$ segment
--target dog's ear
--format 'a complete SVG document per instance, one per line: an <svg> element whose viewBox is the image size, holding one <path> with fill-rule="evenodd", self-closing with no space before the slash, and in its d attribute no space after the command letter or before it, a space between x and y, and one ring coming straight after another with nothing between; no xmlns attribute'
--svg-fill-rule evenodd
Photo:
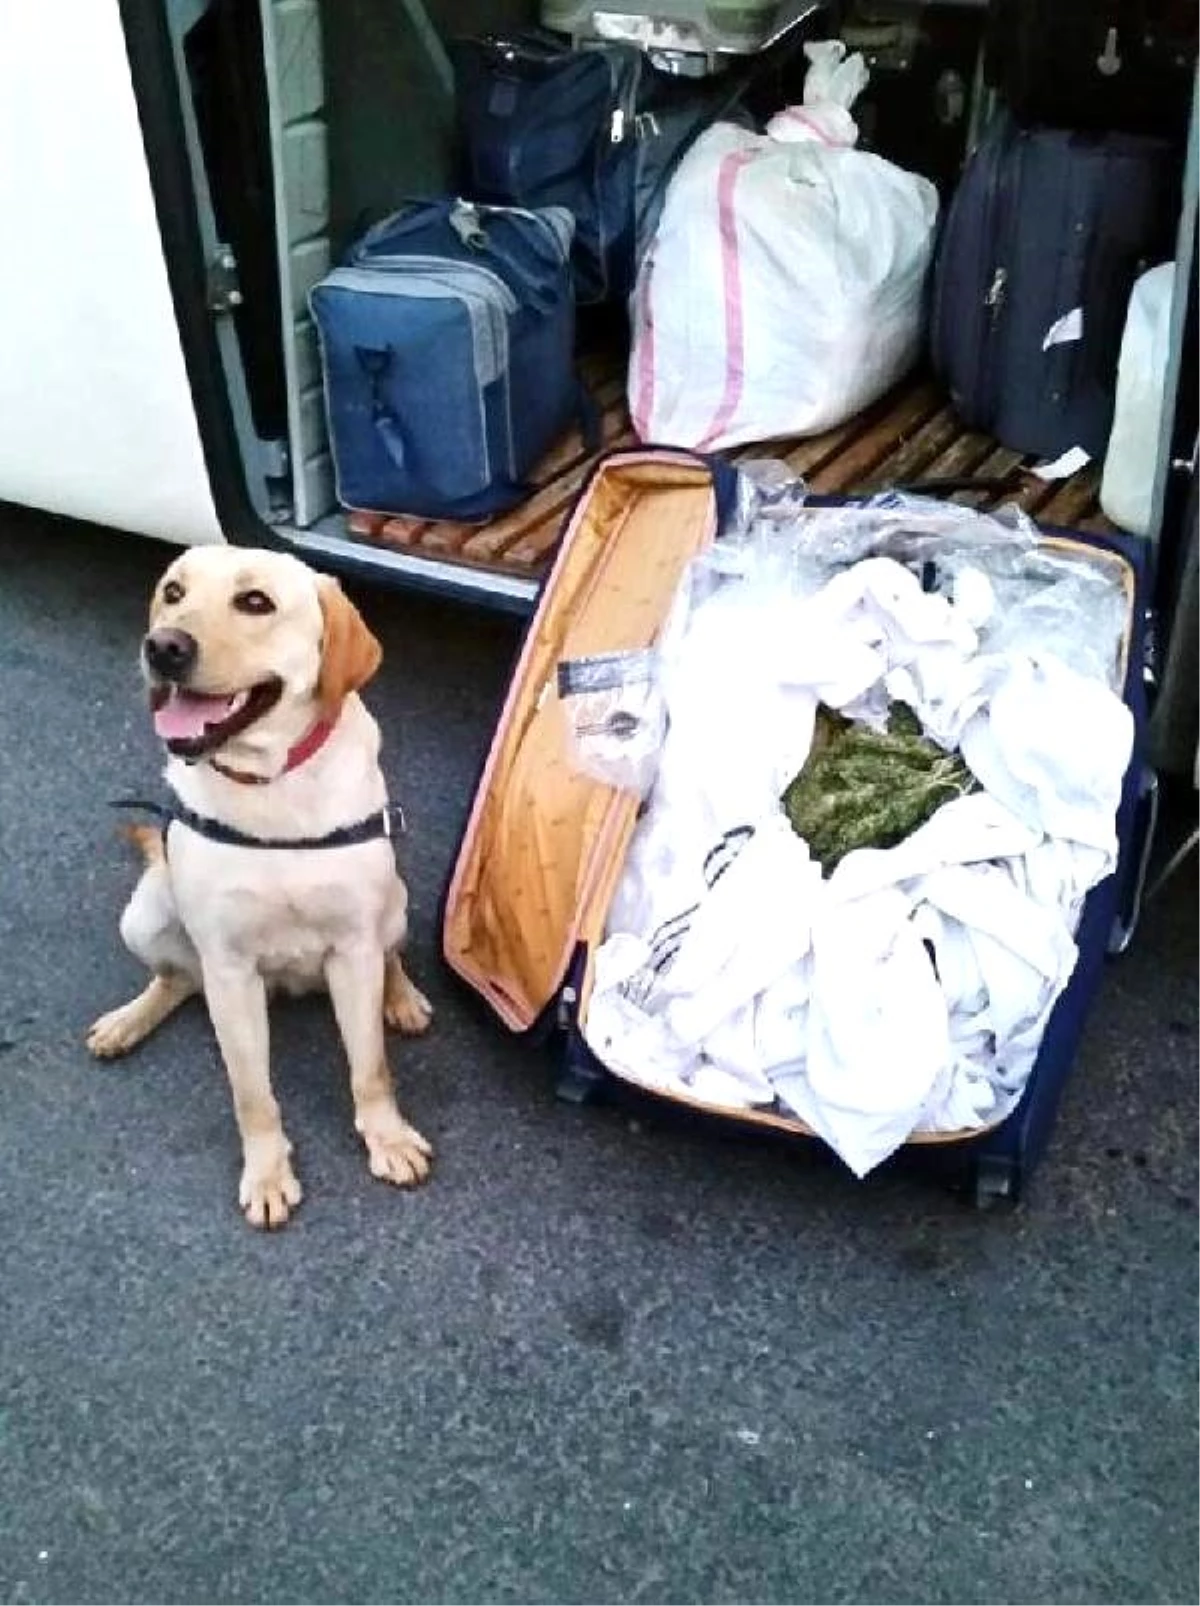
<svg viewBox="0 0 1200 1606"><path fill-rule="evenodd" d="M319 597L324 623L321 658L316 694L324 716L334 717L345 698L368 682L376 674L382 659L382 647L336 580L330 577L322 577L319 582Z"/></svg>

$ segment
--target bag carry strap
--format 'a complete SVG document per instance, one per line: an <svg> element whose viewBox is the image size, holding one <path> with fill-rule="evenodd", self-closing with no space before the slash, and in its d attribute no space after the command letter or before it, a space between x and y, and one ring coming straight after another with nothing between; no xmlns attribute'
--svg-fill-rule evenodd
<svg viewBox="0 0 1200 1606"><path fill-rule="evenodd" d="M429 461L422 460L419 467L414 463L401 421L387 399L382 382L398 358L394 348L355 346L355 355L370 385L372 426L379 442L391 462L400 473L420 482L449 504L462 500L465 493L461 480L448 482L439 472L438 453L425 454ZM452 462L449 466L452 473L457 465Z"/></svg>
<svg viewBox="0 0 1200 1606"><path fill-rule="evenodd" d="M936 496L945 496L963 492L977 492L991 494L1000 494L1013 489L1020 483L1024 473L1019 464L1002 475L992 476L935 477L892 485L889 490L905 494Z"/></svg>
<svg viewBox="0 0 1200 1606"><path fill-rule="evenodd" d="M355 355L370 384L372 425L393 464L402 472L407 473L409 469L406 449L399 421L383 393L382 382L392 364L394 354L391 348L371 348L355 345Z"/></svg>
<svg viewBox="0 0 1200 1606"><path fill-rule="evenodd" d="M371 404L372 426L389 459L400 472L418 479L449 504L465 499L462 485L447 485L438 478L436 467L427 469L423 464L419 473L410 462L401 424L383 392L382 383L396 356L393 348L372 348L355 346L355 354L371 386ZM599 416L591 399L580 384L577 401L582 429L590 427L584 422L584 403L590 409L598 433ZM527 482L513 482L512 488L521 499L533 495L534 487ZM449 506L441 517L454 518L454 513Z"/></svg>
<svg viewBox="0 0 1200 1606"><path fill-rule="evenodd" d="M736 510L739 490L739 472L735 465L719 453L699 453L699 459L708 466L711 473L718 535L724 532Z"/></svg>

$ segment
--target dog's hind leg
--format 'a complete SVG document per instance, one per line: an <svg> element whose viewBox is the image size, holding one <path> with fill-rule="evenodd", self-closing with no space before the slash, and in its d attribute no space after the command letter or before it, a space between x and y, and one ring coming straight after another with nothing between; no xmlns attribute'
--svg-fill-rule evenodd
<svg viewBox="0 0 1200 1606"><path fill-rule="evenodd" d="M192 977L179 972L168 972L154 975L146 988L134 999L100 1017L91 1027L87 1036L87 1047L96 1058L112 1058L127 1052L138 1044L178 1007L198 990Z"/></svg>
<svg viewBox="0 0 1200 1606"><path fill-rule="evenodd" d="M147 866L136 886L120 922L121 935L129 949L153 974L146 988L130 1002L100 1017L87 1033L87 1046L97 1058L110 1058L125 1053L137 1045L187 999L200 990L200 965L195 949L178 918L160 832L147 827L131 827L126 833L142 854Z"/></svg>
<svg viewBox="0 0 1200 1606"><path fill-rule="evenodd" d="M398 953L394 951L387 953L385 964L383 1015L386 1024L408 1035L419 1035L427 1030L431 1022L433 1013L432 1006L408 976Z"/></svg>

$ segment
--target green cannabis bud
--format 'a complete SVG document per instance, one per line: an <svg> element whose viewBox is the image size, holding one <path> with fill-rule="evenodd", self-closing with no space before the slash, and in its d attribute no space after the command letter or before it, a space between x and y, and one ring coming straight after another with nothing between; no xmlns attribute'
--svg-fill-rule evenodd
<svg viewBox="0 0 1200 1606"><path fill-rule="evenodd" d="M906 839L944 803L978 789L978 783L958 754L946 752L923 735L917 716L904 704L894 704L884 732L851 721L823 705L818 708L813 742L807 761L785 791L781 803L794 830L808 843L811 852L827 877L847 854L860 848L889 848Z"/></svg>

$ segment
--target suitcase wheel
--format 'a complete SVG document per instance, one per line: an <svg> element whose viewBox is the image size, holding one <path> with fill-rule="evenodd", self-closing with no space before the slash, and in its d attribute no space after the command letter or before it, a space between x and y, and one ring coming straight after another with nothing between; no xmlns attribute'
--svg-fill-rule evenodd
<svg viewBox="0 0 1200 1606"><path fill-rule="evenodd" d="M562 1101L580 1106L596 1102L603 1094L607 1076L587 1060L583 1054L575 1052L568 1055L558 1074L555 1085L556 1097Z"/></svg>
<svg viewBox="0 0 1200 1606"><path fill-rule="evenodd" d="M1120 956L1129 948L1137 928L1143 902L1159 813L1159 787L1157 773L1147 768L1142 774L1136 806L1131 839L1137 851L1137 861L1123 905L1114 919L1107 946L1107 952L1110 957Z"/></svg>
<svg viewBox="0 0 1200 1606"><path fill-rule="evenodd" d="M1006 1156L984 1154L975 1159L971 1166L968 1178L968 1189L975 1207L980 1210L1012 1209L1019 1200L1019 1169L1015 1160Z"/></svg>

